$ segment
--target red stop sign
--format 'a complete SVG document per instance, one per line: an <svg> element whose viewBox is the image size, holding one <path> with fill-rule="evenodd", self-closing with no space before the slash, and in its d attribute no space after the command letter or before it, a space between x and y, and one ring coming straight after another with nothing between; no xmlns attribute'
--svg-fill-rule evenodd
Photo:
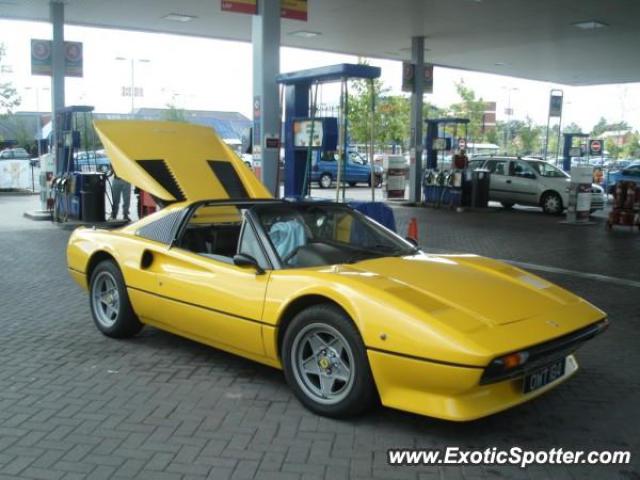
<svg viewBox="0 0 640 480"><path fill-rule="evenodd" d="M601 153L602 149L602 142L599 140L592 140L590 143L591 149L592 154L597 154Z"/></svg>

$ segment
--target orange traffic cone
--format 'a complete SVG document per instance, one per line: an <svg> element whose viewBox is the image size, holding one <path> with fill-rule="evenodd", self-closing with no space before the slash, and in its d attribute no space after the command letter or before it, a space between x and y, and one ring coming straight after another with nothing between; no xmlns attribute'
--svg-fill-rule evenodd
<svg viewBox="0 0 640 480"><path fill-rule="evenodd" d="M419 238L418 232L418 228L417 219L413 216L410 221L408 226L407 237L412 239L418 242Z"/></svg>

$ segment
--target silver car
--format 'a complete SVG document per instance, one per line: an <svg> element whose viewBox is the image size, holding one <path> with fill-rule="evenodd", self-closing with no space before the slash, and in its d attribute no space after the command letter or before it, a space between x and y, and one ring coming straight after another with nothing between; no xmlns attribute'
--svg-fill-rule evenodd
<svg viewBox="0 0 640 480"><path fill-rule="evenodd" d="M546 214L561 214L568 205L570 177L566 172L543 160L528 158L502 157L489 157L479 158L475 157L470 163L471 168L485 168L491 171L489 200L498 201L506 208L510 208L515 204L540 206ZM598 185L592 184L591 212L603 209L605 201L604 190Z"/></svg>

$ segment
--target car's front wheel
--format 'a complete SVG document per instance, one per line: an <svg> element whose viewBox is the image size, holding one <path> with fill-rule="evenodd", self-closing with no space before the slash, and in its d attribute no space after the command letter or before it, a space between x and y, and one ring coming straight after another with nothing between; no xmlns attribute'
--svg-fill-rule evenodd
<svg viewBox="0 0 640 480"><path fill-rule="evenodd" d="M541 205L545 213L555 215L562 213L563 207L562 199L557 192L548 192L543 195L541 201Z"/></svg>
<svg viewBox="0 0 640 480"><path fill-rule="evenodd" d="M333 417L345 417L361 413L371 406L376 396L376 391L366 354L366 349L358 331L352 322L340 309L333 305L326 304L313 306L297 314L289 325L285 333L282 346L282 356L285 378L299 400L308 408L318 414Z"/></svg>
<svg viewBox="0 0 640 480"><path fill-rule="evenodd" d="M503 208L508 209L512 209L514 205L514 203L510 202L501 201L501 204Z"/></svg>
<svg viewBox="0 0 640 480"><path fill-rule="evenodd" d="M91 274L90 283L90 303L92 315L97 328L106 336L117 338L123 338L130 337L136 334L142 329L142 325L139 321L132 308L122 274L116 263L110 260L104 260L97 265Z"/></svg>
<svg viewBox="0 0 640 480"><path fill-rule="evenodd" d="M330 188L332 183L332 179L331 175L327 173L323 173L320 178L319 181L319 186L322 188Z"/></svg>

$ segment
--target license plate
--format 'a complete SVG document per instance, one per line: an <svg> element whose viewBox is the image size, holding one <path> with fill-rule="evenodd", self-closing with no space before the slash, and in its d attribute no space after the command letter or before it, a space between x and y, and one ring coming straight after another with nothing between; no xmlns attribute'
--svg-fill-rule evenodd
<svg viewBox="0 0 640 480"><path fill-rule="evenodd" d="M523 391L526 393L536 390L558 379L564 375L565 371L565 358L562 358L524 377Z"/></svg>

